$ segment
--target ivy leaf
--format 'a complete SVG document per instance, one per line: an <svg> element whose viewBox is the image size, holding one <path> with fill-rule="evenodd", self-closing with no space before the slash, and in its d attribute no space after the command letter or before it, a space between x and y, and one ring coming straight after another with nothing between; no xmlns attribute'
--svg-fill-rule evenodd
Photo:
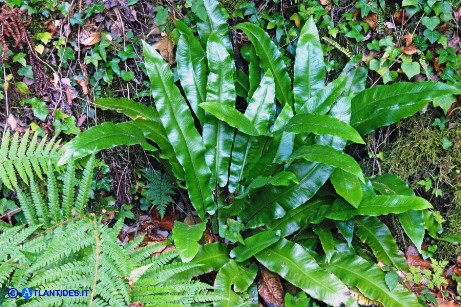
<svg viewBox="0 0 461 307"><path fill-rule="evenodd" d="M121 71L121 76L124 81L131 81L134 77L134 72L132 71Z"/></svg>
<svg viewBox="0 0 461 307"><path fill-rule="evenodd" d="M85 64L90 64L90 63L94 65L97 70L98 66L98 61L103 59L98 55L100 54L95 52L90 56L85 56L84 61Z"/></svg>
<svg viewBox="0 0 461 307"><path fill-rule="evenodd" d="M26 55L27 54L21 52L13 56L13 62L17 62L21 64L21 65L25 67L27 65L25 57Z"/></svg>
<svg viewBox="0 0 461 307"><path fill-rule="evenodd" d="M162 6L157 6L156 11L155 18L155 22L157 25L161 25L165 23L168 17L168 9Z"/></svg>
<svg viewBox="0 0 461 307"><path fill-rule="evenodd" d="M131 45L126 45L123 51L118 52L118 57L123 61L127 60L129 58L136 58L137 56L134 49L133 45L129 44Z"/></svg>
<svg viewBox="0 0 461 307"><path fill-rule="evenodd" d="M453 142L451 142L448 138L444 137L442 139L442 148L445 150L449 149L451 146L452 148Z"/></svg>
<svg viewBox="0 0 461 307"><path fill-rule="evenodd" d="M21 68L18 70L18 74L21 76L26 77L30 79L34 79L33 70L32 72L32 67L30 65L26 65L26 66Z"/></svg>
<svg viewBox="0 0 461 307"><path fill-rule="evenodd" d="M431 31L433 31L440 23L440 19L436 16L430 17L426 16L422 18L421 23L422 24L428 29Z"/></svg>
<svg viewBox="0 0 461 307"><path fill-rule="evenodd" d="M420 72L420 64L416 62L405 62L401 64L402 71L405 73L409 80L410 79L414 77L414 76L419 74Z"/></svg>
<svg viewBox="0 0 461 307"><path fill-rule="evenodd" d="M23 82L16 82L15 85L18 90L21 94L29 94L31 93L30 90L29 90L27 85Z"/></svg>
<svg viewBox="0 0 461 307"><path fill-rule="evenodd" d="M70 21L69 19L71 25L80 25L80 26L84 25L85 19L84 21L83 14L80 12L76 12L70 17Z"/></svg>
<svg viewBox="0 0 461 307"><path fill-rule="evenodd" d="M201 238L206 228L206 223L201 223L190 226L181 222L175 221L174 226L172 231L172 235L176 246L180 251L180 255L183 262L188 262L192 260L198 252L200 245L198 242Z"/></svg>
<svg viewBox="0 0 461 307"><path fill-rule="evenodd" d="M440 107L443 111L446 116L447 114L449 109L452 105L453 103L457 101L456 97L454 95L450 94L451 95L446 95L437 97L433 99L433 103L434 107Z"/></svg>
<svg viewBox="0 0 461 307"><path fill-rule="evenodd" d="M34 116L38 118L39 120L44 121L45 121L47 116L49 112L44 101L41 100L36 97L30 99L22 101L21 104L27 104L31 106L33 111Z"/></svg>
<svg viewBox="0 0 461 307"><path fill-rule="evenodd" d="M41 41L43 44L47 44L52 38L52 37L51 33L47 32L40 32L42 33L38 33L35 35L37 39Z"/></svg>
<svg viewBox="0 0 461 307"><path fill-rule="evenodd" d="M440 39L441 35L439 32L430 30L431 29L425 29L423 33L424 36L429 40L431 44L433 44L438 40Z"/></svg>

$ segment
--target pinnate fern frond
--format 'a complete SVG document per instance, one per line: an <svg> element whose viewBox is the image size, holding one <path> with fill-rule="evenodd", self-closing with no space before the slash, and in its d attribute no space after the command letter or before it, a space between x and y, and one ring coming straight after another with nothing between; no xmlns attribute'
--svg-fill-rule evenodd
<svg viewBox="0 0 461 307"><path fill-rule="evenodd" d="M19 133L14 133L12 136L8 130L3 134L0 147L0 180L10 189L16 188L18 184L18 176L27 186L32 178L36 175L43 180L43 174L47 173L49 161L56 163L59 157L58 153L60 141L53 138L47 142L46 136L38 142L38 133L33 133L32 137L28 129L20 139Z"/></svg>

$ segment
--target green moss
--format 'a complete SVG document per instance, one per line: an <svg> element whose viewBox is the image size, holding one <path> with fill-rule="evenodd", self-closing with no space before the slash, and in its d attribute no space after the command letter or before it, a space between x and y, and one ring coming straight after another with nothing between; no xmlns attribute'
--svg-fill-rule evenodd
<svg viewBox="0 0 461 307"><path fill-rule="evenodd" d="M452 234L461 235L461 120L451 120L450 127L442 131L437 127L433 127L434 118L438 117L434 110L414 116L398 125L393 140L384 146L384 158L381 164L383 173L394 173L406 180L417 193L431 201L436 209L440 211L446 220L444 235ZM439 259L452 259L461 254L461 247L440 241L438 255ZM426 178L432 179L432 188L427 191L417 182ZM444 149L441 142L444 137L454 143L450 148ZM440 197L436 197L433 192L434 188L441 189L444 194Z"/></svg>
<svg viewBox="0 0 461 307"><path fill-rule="evenodd" d="M245 0L221 0L219 1L222 6L228 10L229 14L233 14L231 13L238 8Z"/></svg>

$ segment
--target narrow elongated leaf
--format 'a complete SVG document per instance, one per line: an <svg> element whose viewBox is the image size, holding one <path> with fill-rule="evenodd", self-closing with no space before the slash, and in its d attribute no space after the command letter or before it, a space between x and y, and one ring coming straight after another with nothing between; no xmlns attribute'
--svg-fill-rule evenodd
<svg viewBox="0 0 461 307"><path fill-rule="evenodd" d="M230 256L236 258L236 262L241 262L246 260L280 240L280 236L274 231L264 231L257 234L247 238L244 240L244 244L242 247L241 245L236 247L231 251Z"/></svg>
<svg viewBox="0 0 461 307"><path fill-rule="evenodd" d="M358 256L352 255L345 256L338 253L334 256L329 264L325 268L334 274L346 284L350 287L358 288L367 298L381 302L384 306L395 307L393 306L410 307L423 306L419 302L416 296L411 292L405 289L400 285L391 291L388 288L385 282L385 274L380 268L373 264Z"/></svg>
<svg viewBox="0 0 461 307"><path fill-rule="evenodd" d="M340 137L361 144L365 144L365 143L356 130L342 121L330 116L313 114L298 114L291 118L289 122L282 129L283 131L301 133L313 133L317 135L327 134Z"/></svg>
<svg viewBox="0 0 461 307"><path fill-rule="evenodd" d="M231 261L224 265L219 271L216 277L214 285L215 293L225 298L224 300L215 302L214 307L230 307L239 306L244 303L243 299L231 289L233 288L236 292L242 292L248 289L255 279L257 272L257 267L253 263L249 268L245 268L233 261Z"/></svg>
<svg viewBox="0 0 461 307"><path fill-rule="evenodd" d="M176 180L180 181L184 181L184 170L182 166L177 159L176 154L167 136L166 131L161 122L156 122L149 120L144 120L138 119L132 122L144 133L145 138L150 140L157 144L161 151L159 157L167 160L170 165Z"/></svg>
<svg viewBox="0 0 461 307"><path fill-rule="evenodd" d="M254 227L266 224L269 221L282 218L286 213L303 204L315 195L318 190L326 181L329 177L333 169L332 167L322 164L312 163L301 161L292 164L288 169L288 171L295 173L300 184L293 184L287 187L282 187L270 186L259 190L251 198L250 205L245 207L239 214L240 218L247 223L247 227Z"/></svg>
<svg viewBox="0 0 461 307"><path fill-rule="evenodd" d="M366 88L366 83L367 79L368 69L366 65L359 65L362 61L362 55L358 54L351 58L349 62L345 66L342 71L340 76L347 76L347 82L345 87L344 96L351 96L356 94L362 91Z"/></svg>
<svg viewBox="0 0 461 307"><path fill-rule="evenodd" d="M277 273L292 284L300 288L311 296L333 306L338 306L342 303L346 303L351 299L347 295L348 289L333 275L318 266L313 257L299 245L291 242L283 238L276 244L256 255L257 260L270 270Z"/></svg>
<svg viewBox="0 0 461 307"><path fill-rule="evenodd" d="M335 245L333 236L330 230L320 223L319 225L314 225L312 226L312 230L317 234L320 240L321 245L325 253L327 262L330 262L330 260L335 250Z"/></svg>
<svg viewBox="0 0 461 307"><path fill-rule="evenodd" d="M123 98L97 98L94 103L99 107L105 109L110 109L124 114L132 119L145 119L153 121L160 122L158 114L154 108L146 106L138 102L129 99Z"/></svg>
<svg viewBox="0 0 461 307"><path fill-rule="evenodd" d="M393 213L396 214L402 213L411 210L420 210L432 208L432 205L426 200L420 197L413 196L399 195L380 195L369 198L364 198L357 209L357 213L360 215L364 215L375 216Z"/></svg>
<svg viewBox="0 0 461 307"><path fill-rule="evenodd" d="M207 90L207 94L206 98L209 103L218 106L226 106L233 109L235 103L236 97L234 82L235 68L233 59L227 51L221 39L213 32L209 37L207 45L207 57L210 68L210 73L208 77ZM206 148L205 159L212 172L211 182L214 187L217 183L220 187L226 186L228 179L228 172L234 134L234 129L225 122L219 120L206 111L202 135Z"/></svg>
<svg viewBox="0 0 461 307"><path fill-rule="evenodd" d="M109 122L91 128L79 134L70 142L65 145L62 149L62 155L57 165L62 165L72 158L75 159L96 153L104 149L107 149L123 145L133 145L137 144L141 145L144 149L153 151L158 150L147 142L143 133L134 122L128 122L116 124Z"/></svg>
<svg viewBox="0 0 461 307"><path fill-rule="evenodd" d="M334 187L337 193L341 196L352 205L357 208L362 200L363 194L360 182L357 177L350 174L340 169L335 169L331 175L330 180Z"/></svg>
<svg viewBox="0 0 461 307"><path fill-rule="evenodd" d="M181 33L178 42L176 56L177 68L178 76L187 98L193 111L203 126L204 114L203 110L198 107L199 104L205 101L206 93L207 75L207 68L204 56L204 50L190 28L186 24L179 20L176 20L176 26Z"/></svg>
<svg viewBox="0 0 461 307"><path fill-rule="evenodd" d="M144 133L144 137L156 143L161 150L160 157L167 159L177 180L181 181L184 180L184 171L178 160L171 144L168 139L166 131L161 122L157 110L152 107L145 106L138 102L123 98L100 98L95 101L96 105L101 108L114 110L136 120L132 122Z"/></svg>
<svg viewBox="0 0 461 307"><path fill-rule="evenodd" d="M263 78L250 101L244 115L253 125L257 130L265 132L267 131L272 114L272 106L273 108L275 94L273 77L270 71L268 71ZM228 187L230 192L233 193L236 189L242 177L245 168L247 156L251 146L250 137L239 132L235 136L232 154L232 159L230 167L229 183Z"/></svg>
<svg viewBox="0 0 461 307"><path fill-rule="evenodd" d="M227 50L231 53L232 51L232 44L230 38L228 34L228 28L227 21L224 15L221 10L221 5L220 7L219 1L211 0L203 0L203 5L205 9L207 14L205 20L202 22L197 23L198 32L201 38L204 43L208 41L208 38L211 33L214 32L222 39Z"/></svg>
<svg viewBox="0 0 461 307"><path fill-rule="evenodd" d="M277 230L281 231L281 236L285 237L292 234L302 228L310 224L314 219L317 221L321 220L330 206L321 199L314 199L294 209L288 211L283 217L279 219L275 219L267 223L266 227L272 230L277 231Z"/></svg>
<svg viewBox="0 0 461 307"><path fill-rule="evenodd" d="M180 255L183 262L188 262L192 260L198 252L200 245L198 242L201 238L206 228L206 224L202 223L196 224L191 226L177 221L175 221L172 233L176 248L180 251Z"/></svg>
<svg viewBox="0 0 461 307"><path fill-rule="evenodd" d="M455 87L439 82L428 82L407 83L403 82L387 85L378 86L364 90L355 96L352 100L352 112L351 125L361 134L365 134L372 131L377 128L389 125L414 114L425 106L431 100L437 97L450 94L456 94L461 91Z"/></svg>
<svg viewBox="0 0 461 307"><path fill-rule="evenodd" d="M405 232L415 245L419 252L421 252L421 248L425 233L424 211L419 210L410 210L398 215L399 221ZM414 196L414 191L398 176L391 174L386 174L381 176L376 177L372 180L374 188L382 194L387 195L393 195L397 194L410 196Z"/></svg>
<svg viewBox="0 0 461 307"><path fill-rule="evenodd" d="M249 101L258 87L260 83L261 79L261 71L259 58L257 56L254 46L251 46L250 57L251 61L249 63L249 86L248 96L247 100Z"/></svg>
<svg viewBox="0 0 461 307"><path fill-rule="evenodd" d="M260 65L265 71L269 69L274 77L275 81L275 94L282 106L286 103L293 105L293 98L291 86L291 80L280 52L267 33L263 29L256 25L246 22L237 25L235 28L243 31L252 43L255 49L256 53L260 60Z"/></svg>
<svg viewBox="0 0 461 307"><path fill-rule="evenodd" d="M334 103L342 94L345 89L347 78L344 76L339 77L317 92L316 95L308 99L304 104L299 107L297 114L309 113L326 114L331 107Z"/></svg>
<svg viewBox="0 0 461 307"><path fill-rule="evenodd" d="M355 223L354 225L354 220L350 219L352 220L342 221L335 221L335 225L336 225L339 231L343 236L348 244L349 247L351 247L352 239L353 239L354 229Z"/></svg>
<svg viewBox="0 0 461 307"><path fill-rule="evenodd" d="M294 106L296 113L306 101L308 99L312 97L325 86L325 67L323 57L323 53L319 36L313 17L311 16L303 27L300 33L296 51L296 57L294 67L294 81L293 88L295 105Z"/></svg>
<svg viewBox="0 0 461 307"><path fill-rule="evenodd" d="M246 134L253 136L258 136L263 134L256 129L250 121L244 115L234 108L228 106L215 104L215 103L206 102L201 104L199 106L220 120L227 123L231 126Z"/></svg>
<svg viewBox="0 0 461 307"><path fill-rule="evenodd" d="M294 152L289 161L292 161L298 159L304 159L307 161L316 162L325 164L330 165L343 170L359 178L363 183L364 179L363 174L361 168L353 158L346 154L341 151L336 150L328 146L318 145L313 145L309 146L305 146L301 147Z"/></svg>
<svg viewBox="0 0 461 307"><path fill-rule="evenodd" d="M392 265L401 270L406 270L408 266L404 257L399 254L397 245L391 233L385 224L381 222L378 218L370 216L370 217L355 217L356 227L356 233L360 240L371 248L374 254L378 259L380 261L387 265Z"/></svg>
<svg viewBox="0 0 461 307"><path fill-rule="evenodd" d="M286 186L290 185L293 181L295 183L299 183L296 175L290 172L282 171L272 176L267 177L263 176L259 176L252 180L249 186L245 190L242 194L238 195L235 199L242 199L248 196L249 193L257 189L268 185L279 186Z"/></svg>
<svg viewBox="0 0 461 307"><path fill-rule="evenodd" d="M215 208L210 182L211 172L205 161L204 155L205 149L202 139L195 127L193 119L185 101L176 85L174 84L173 75L167 64L159 54L150 46L146 43L143 43L147 72L151 81L152 94L163 125L167 132L168 137L176 153L178 159L185 171L185 180L191 202L194 206L202 220L205 218L205 211L213 212Z"/></svg>
<svg viewBox="0 0 461 307"><path fill-rule="evenodd" d="M237 70L236 72L235 85L236 94L240 97L244 98L248 98L247 97L249 90L249 82L248 78L249 78L247 74L241 70Z"/></svg>

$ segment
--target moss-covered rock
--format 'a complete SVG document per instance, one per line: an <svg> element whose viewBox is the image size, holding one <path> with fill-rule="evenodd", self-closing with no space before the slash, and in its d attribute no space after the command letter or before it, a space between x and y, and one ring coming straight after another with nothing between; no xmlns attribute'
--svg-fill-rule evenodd
<svg viewBox="0 0 461 307"><path fill-rule="evenodd" d="M383 173L391 172L398 175L407 181L413 189L416 189L417 193L431 201L437 210L441 212L446 221L444 234L452 234L461 235L461 120L455 119L446 123L442 129L434 125L434 118L441 117L436 111L431 110L424 114L419 114L402 122L397 126L392 141L385 145L383 151L384 156L381 165ZM461 247L440 241L438 255L439 259L449 259L454 260L456 256L461 255ZM428 179L432 182L425 188L420 182ZM436 196L437 188L442 192L442 196Z"/></svg>

